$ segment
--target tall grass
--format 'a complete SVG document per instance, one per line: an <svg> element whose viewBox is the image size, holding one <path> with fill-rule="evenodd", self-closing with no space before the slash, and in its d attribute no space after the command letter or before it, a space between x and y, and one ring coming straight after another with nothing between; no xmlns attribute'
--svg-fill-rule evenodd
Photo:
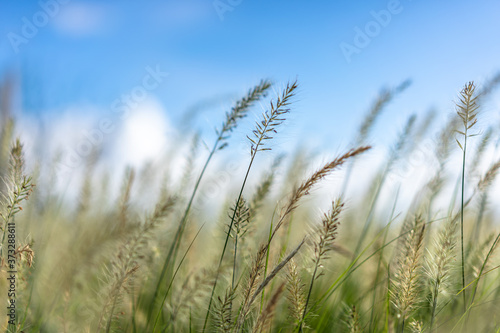
<svg viewBox="0 0 500 333"><path fill-rule="evenodd" d="M6 304L15 298L17 319L9 325L6 306L2 307L2 331L11 332L453 332L461 327L470 332L499 332L500 277L497 247L500 239L496 202L500 159L494 145L500 134L498 126L490 125L478 142L469 139L481 130L477 118L479 101L485 105L500 81L496 75L476 95L474 83L467 83L458 96L458 114L439 125L431 112L425 117L410 116L402 129L379 166L372 161L375 153L365 142L378 146L377 138L368 139L379 116L397 95L410 87L407 81L393 89L383 90L362 123L352 147L319 165L306 148L290 157L278 153L266 160L272 145L287 129L287 118L293 110L299 83L290 82L274 96L267 96L272 85L266 79L255 86L227 112L213 142L202 161L203 133L185 133L185 142L176 143L161 163L120 170L122 181L115 194L103 180L101 169L109 168L96 148L80 171L73 172L80 177L80 185L70 185L78 200L67 199L56 187L54 163L58 157L29 154L17 135L16 119L9 109L2 108L0 130L1 253L0 292ZM230 177L231 186L218 188L216 195L206 196L222 162L236 159L225 147L232 143L231 134L247 141L249 154L244 159L245 171ZM232 132L246 118L252 107L268 105L248 136ZM16 295L9 298L7 278L14 268L17 275ZM167 172L173 169L165 165L178 163L181 158L186 161L179 176ZM9 240L14 225L16 234L15 247ZM363 192L350 190L361 182ZM455 138L462 152L453 149ZM423 150L425 157L415 164ZM417 185L413 180L420 177L423 181ZM449 162L460 160L460 167Z"/></svg>

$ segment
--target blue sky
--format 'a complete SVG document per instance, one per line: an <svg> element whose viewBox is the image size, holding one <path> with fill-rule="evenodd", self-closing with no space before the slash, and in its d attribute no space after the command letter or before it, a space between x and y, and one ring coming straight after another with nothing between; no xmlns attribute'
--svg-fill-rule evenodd
<svg viewBox="0 0 500 333"><path fill-rule="evenodd" d="M408 78L414 80L411 88L398 98L385 113L372 137L372 141L390 142L411 113L422 114L434 105L442 116L453 110L453 99L466 81L475 80L480 83L500 70L500 3L496 1L401 1L396 3L389 1L229 1L193 0L141 1L43 0L39 1L3 2L0 6L0 73L13 72L21 76L22 112L37 115L48 113L56 115L66 109L87 106L105 113L115 99L141 82L147 66L160 68L170 74L163 85L151 92L160 102L173 125L178 127L185 111L200 102L215 100L215 107L204 110L194 123L198 127L205 130L222 122L226 104L263 78L270 78L280 87L297 77L301 86L284 141L296 142L294 137L306 137L312 142L337 147L347 145L374 97L381 87L395 85ZM385 26L380 26L367 46L363 47L347 61L340 47L342 43L354 44L357 27L363 31L374 19L372 12L387 11L391 5L398 8ZM17 54L11 45L12 33L22 37L23 17L32 22L33 16L43 10L42 4L58 2L58 11L39 27L36 35L20 45ZM215 4L222 4L231 8L220 16ZM499 121L493 114L489 120Z"/></svg>

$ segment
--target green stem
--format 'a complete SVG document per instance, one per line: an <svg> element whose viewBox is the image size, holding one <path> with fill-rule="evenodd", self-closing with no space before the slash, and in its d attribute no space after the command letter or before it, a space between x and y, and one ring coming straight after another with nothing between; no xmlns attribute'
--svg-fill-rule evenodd
<svg viewBox="0 0 500 333"><path fill-rule="evenodd" d="M439 289L440 281L439 278L436 282L432 296L433 296L433 304L431 314L431 318L429 331L432 332L434 322L436 314L437 302L438 295Z"/></svg>
<svg viewBox="0 0 500 333"><path fill-rule="evenodd" d="M315 268L312 276L310 285L309 289L308 294L304 308L303 314L299 326L299 332L302 333L303 331L303 325L307 311L307 307L311 296L314 282L316 278L317 271L319 264L319 258L316 262Z"/></svg>
<svg viewBox="0 0 500 333"><path fill-rule="evenodd" d="M461 262L462 284L462 288L465 288L465 269L464 246L464 203L465 181L465 166L466 158L467 136L467 127L465 131L463 150L462 176L461 183L461 218L460 222L461 232ZM466 294L464 289L463 297L464 313L466 310Z"/></svg>
<svg viewBox="0 0 500 333"><path fill-rule="evenodd" d="M228 231L226 237L224 245L218 265L214 282L212 290L204 323L202 332L206 332L205 331L207 325L213 298L214 297L215 289L217 284L220 271L228 243L233 225L237 209L235 209L232 216ZM250 170L254 161L256 154L257 148L252 155L248 168L246 172L245 177L236 202L236 205L238 205L241 199L243 192L245 186L249 175Z"/></svg>
<svg viewBox="0 0 500 333"><path fill-rule="evenodd" d="M147 322L149 323L151 318L152 313L154 309L154 306L159 295L160 289L165 276L166 275L168 267L172 260L171 266L173 267L182 236L189 212L202 179L205 172L222 138L223 137L219 136L216 141L210 153L200 174L198 178L183 216L180 222L175 235L173 243L171 245L160 274L151 305L150 305L147 318L148 318Z"/></svg>

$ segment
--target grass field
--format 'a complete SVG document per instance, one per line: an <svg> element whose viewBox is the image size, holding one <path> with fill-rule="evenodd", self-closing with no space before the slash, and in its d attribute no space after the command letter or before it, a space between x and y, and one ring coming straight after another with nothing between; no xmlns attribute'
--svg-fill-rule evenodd
<svg viewBox="0 0 500 333"><path fill-rule="evenodd" d="M2 228L0 294L3 300L1 324L6 332L500 332L499 218L491 204L499 198L494 188L500 162L497 146L500 133L498 123L483 129L482 112L499 81L495 78L480 86L467 82L454 97L456 111L446 123L435 123L439 117L410 117L381 165L370 164L370 179L356 191L349 190L367 176L360 167L375 149L378 141L371 133L380 115L393 99L412 87L407 83L380 92L347 149L319 165L302 149L292 156L281 155L273 143L286 129L288 113L293 113L299 83L291 82L281 88L263 79L224 114L213 142L187 131L183 145L171 148L160 164L103 173L95 171L100 159L97 148L86 160L76 203L68 199L56 188L58 155L28 162L22 138L17 138L16 118L3 109L0 140L1 206ZM224 170L224 163L213 163L220 156L230 163L236 126L252 123L248 115L262 104L266 109L247 136L243 174L230 178L230 185L211 189ZM390 182L397 167L406 164L424 139L434 144L425 148L432 157L427 166L430 172L423 186ZM113 191L106 180L117 172L122 178L120 191ZM400 190L412 193L409 201L400 197ZM408 201L403 211L398 208L401 200ZM340 190L329 191L332 183Z"/></svg>

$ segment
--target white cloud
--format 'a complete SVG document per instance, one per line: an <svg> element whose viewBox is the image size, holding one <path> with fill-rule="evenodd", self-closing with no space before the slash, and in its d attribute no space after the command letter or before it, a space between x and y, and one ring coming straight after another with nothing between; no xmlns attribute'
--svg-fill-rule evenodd
<svg viewBox="0 0 500 333"><path fill-rule="evenodd" d="M61 8L61 12L54 18L54 27L59 31L65 34L75 36L84 36L99 33L106 27L108 21L107 8L104 6L96 4L84 3L70 3Z"/></svg>
<svg viewBox="0 0 500 333"><path fill-rule="evenodd" d="M165 116L165 112L159 103L150 99L140 105L130 113L124 121L123 126L116 140L116 150L118 154L117 159L121 163L139 166L148 161L159 159L166 148L168 134L171 130L170 124Z"/></svg>

